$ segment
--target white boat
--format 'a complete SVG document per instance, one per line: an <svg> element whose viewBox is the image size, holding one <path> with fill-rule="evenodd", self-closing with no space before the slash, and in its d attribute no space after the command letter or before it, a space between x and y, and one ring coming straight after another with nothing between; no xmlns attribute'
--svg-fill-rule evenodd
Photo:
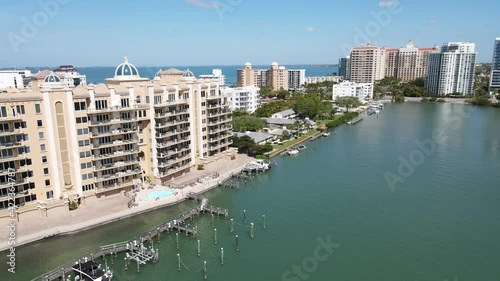
<svg viewBox="0 0 500 281"><path fill-rule="evenodd" d="M288 155L292 155L290 156L296 155L300 152L299 151L298 149L293 149L289 151L288 150Z"/></svg>
<svg viewBox="0 0 500 281"><path fill-rule="evenodd" d="M85 281L111 281L113 276L112 272L109 269L105 271L95 262L91 260L88 260L84 262L78 262L72 266L75 276L79 276L80 280Z"/></svg>
<svg viewBox="0 0 500 281"><path fill-rule="evenodd" d="M321 135L324 137L328 137L332 134L329 132L325 132Z"/></svg>
<svg viewBox="0 0 500 281"><path fill-rule="evenodd" d="M301 145L296 148L300 151L301 151L305 150L307 147L305 145Z"/></svg>
<svg viewBox="0 0 500 281"><path fill-rule="evenodd" d="M265 171L270 169L270 164L265 162L261 159L259 159L257 160L252 162L246 165L244 168L245 171L250 171L248 172L257 171Z"/></svg>

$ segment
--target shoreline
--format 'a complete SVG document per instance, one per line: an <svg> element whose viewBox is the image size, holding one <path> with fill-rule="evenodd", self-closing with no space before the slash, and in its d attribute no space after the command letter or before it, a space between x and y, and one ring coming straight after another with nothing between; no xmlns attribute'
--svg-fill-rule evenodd
<svg viewBox="0 0 500 281"><path fill-rule="evenodd" d="M296 143L294 143L294 144L271 153L269 156L269 159L271 159L278 156L282 153L287 150L291 147L299 145L305 142L315 138L319 136L319 135L323 133L323 131L317 131L317 132L312 135L311 135Z"/></svg>
<svg viewBox="0 0 500 281"><path fill-rule="evenodd" d="M198 184L194 186L189 186L178 191L176 195L165 199L175 199L172 201L161 201L153 202L149 204L126 209L109 215L100 217L72 225L62 226L64 225L18 237L17 238L14 248L17 248L29 245L52 237L75 234L79 232L84 231L105 225L111 223L159 209L173 206L188 200L187 194L191 192L202 194L212 190L218 187L219 183L231 177L232 175L241 171L248 161L245 161L245 164L241 164L234 168L226 170L218 177L210 180L204 183ZM0 244L0 252L8 251L13 246L8 244L8 241L2 241Z"/></svg>

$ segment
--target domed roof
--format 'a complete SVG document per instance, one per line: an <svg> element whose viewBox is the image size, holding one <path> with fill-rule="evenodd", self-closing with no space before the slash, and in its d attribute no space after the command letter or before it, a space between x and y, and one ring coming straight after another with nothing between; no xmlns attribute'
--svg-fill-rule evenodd
<svg viewBox="0 0 500 281"><path fill-rule="evenodd" d="M61 82L59 77L57 76L52 72L47 76L45 77L44 82L45 83L59 83Z"/></svg>
<svg viewBox="0 0 500 281"><path fill-rule="evenodd" d="M188 69L183 73L183 78L195 79L196 77L193 72Z"/></svg>
<svg viewBox="0 0 500 281"><path fill-rule="evenodd" d="M157 73L156 71L155 77L160 77L161 75L162 70L161 67Z"/></svg>
<svg viewBox="0 0 500 281"><path fill-rule="evenodd" d="M253 65L249 62L245 63L245 66L251 66Z"/></svg>
<svg viewBox="0 0 500 281"><path fill-rule="evenodd" d="M124 57L124 62L117 67L115 71L115 78L120 77L126 76L127 77L136 76L134 77L139 77L139 73L136 67L128 62L128 58L126 57Z"/></svg>
<svg viewBox="0 0 500 281"><path fill-rule="evenodd" d="M278 66L280 65L276 62L274 62L270 65L274 66Z"/></svg>

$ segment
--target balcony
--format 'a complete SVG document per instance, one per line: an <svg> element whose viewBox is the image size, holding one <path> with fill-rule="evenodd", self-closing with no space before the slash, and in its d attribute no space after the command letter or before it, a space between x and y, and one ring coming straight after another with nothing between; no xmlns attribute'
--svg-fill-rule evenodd
<svg viewBox="0 0 500 281"><path fill-rule="evenodd" d="M131 128L133 129L127 128L123 129L121 128L119 129L115 129L110 131L104 132L90 132L90 138L96 138L110 136L122 135L126 134L137 133L137 128Z"/></svg>
<svg viewBox="0 0 500 281"><path fill-rule="evenodd" d="M22 135L23 133L21 129L13 129L15 130L1 131L0 132L0 136L7 136Z"/></svg>
<svg viewBox="0 0 500 281"><path fill-rule="evenodd" d="M8 142L6 143L0 143L0 148L13 148L24 147L25 145L21 142Z"/></svg>
<svg viewBox="0 0 500 281"><path fill-rule="evenodd" d="M147 105L135 105L133 106L128 107L114 106L110 107L101 109L90 109L90 107L87 111L88 114L96 114L110 112L124 112L128 111L145 110L149 108L149 106Z"/></svg>
<svg viewBox="0 0 500 281"><path fill-rule="evenodd" d="M96 177L94 177L94 181L95 183L99 183L110 180L118 179L124 177L136 175L141 174L141 170L140 169L136 169L134 170L130 170L117 172L114 174L107 174L102 176Z"/></svg>
<svg viewBox="0 0 500 281"><path fill-rule="evenodd" d="M8 115L10 116L0 117L0 122L4 122L15 121L23 120L22 115L15 115L17 116Z"/></svg>
<svg viewBox="0 0 500 281"><path fill-rule="evenodd" d="M176 110L164 112L160 114L155 114L155 118L159 119L164 118L172 117L184 114L188 114L189 112L189 110L188 109L185 109L181 110Z"/></svg>
<svg viewBox="0 0 500 281"><path fill-rule="evenodd" d="M96 172L113 169L115 169L127 166L133 165L137 165L141 162L137 160L133 160L131 161L118 161L114 163L103 165L94 166L93 171Z"/></svg>
<svg viewBox="0 0 500 281"><path fill-rule="evenodd" d="M97 149L113 147L121 146L129 144L138 144L140 140L136 139L129 139L127 140L116 140L110 143L105 143L91 144L91 149Z"/></svg>
<svg viewBox="0 0 500 281"><path fill-rule="evenodd" d="M131 181L119 183L116 183L112 185L102 186L97 186L95 192L97 194L101 194L107 192L124 188L131 187L136 184L134 182L133 180Z"/></svg>
<svg viewBox="0 0 500 281"><path fill-rule="evenodd" d="M14 186L18 186L29 182L29 178L20 178L22 179L17 179L14 181L9 181L2 183L0 183L0 188L4 188Z"/></svg>
<svg viewBox="0 0 500 281"><path fill-rule="evenodd" d="M189 104L189 100L187 99L176 99L178 100L162 102L163 103L157 103L152 106L156 108L172 106L174 105Z"/></svg>
<svg viewBox="0 0 500 281"><path fill-rule="evenodd" d="M184 170L190 167L191 162L189 162L185 164L177 167L175 168L172 167L166 170L166 172L164 172L160 173L160 177L164 177L169 176L176 173ZM172 166L170 165L163 165L161 166L159 165L160 168L166 168ZM182 159L186 160L190 158L191 157L185 157ZM182 160L178 159L180 160L178 161L184 161Z"/></svg>
<svg viewBox="0 0 500 281"><path fill-rule="evenodd" d="M27 156L25 154L21 154L19 155L15 155L0 157L0 163L13 161L17 161L25 159L27 159Z"/></svg>
<svg viewBox="0 0 500 281"><path fill-rule="evenodd" d="M106 159L113 158L130 155L138 154L140 151L137 149L132 149L134 150L126 151L116 151L108 154L96 155L98 156L94 155L92 156L92 160L95 161Z"/></svg>
<svg viewBox="0 0 500 281"><path fill-rule="evenodd" d="M182 131L180 130L172 130L174 131L170 131L165 133L156 133L156 138L158 139L162 139L174 136L182 133Z"/></svg>
<svg viewBox="0 0 500 281"><path fill-rule="evenodd" d="M0 176L5 176L11 174L16 174L30 171L30 169L26 165L18 168L12 169L13 168L5 170L0 170Z"/></svg>

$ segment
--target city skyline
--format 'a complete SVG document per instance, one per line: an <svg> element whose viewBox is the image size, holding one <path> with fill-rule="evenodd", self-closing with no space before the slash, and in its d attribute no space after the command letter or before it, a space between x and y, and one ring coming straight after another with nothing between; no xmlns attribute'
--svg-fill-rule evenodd
<svg viewBox="0 0 500 281"><path fill-rule="evenodd" d="M125 56L133 58L137 66L174 65L240 65L250 60L254 65L266 65L275 60L282 65L305 64L336 64L340 58L346 56L346 50L368 42L392 48L404 46L410 40L420 47L459 41L476 43L478 54L478 62L490 63L493 50L492 42L498 35L495 26L500 26L500 20L493 15L499 3L491 1L477 8L479 12L470 14L466 5L451 5L447 3L424 1L353 1L334 6L335 10L342 9L342 14L323 7L332 3L318 0L313 3L274 1L270 3L259 1L231 1L185 0L165 3L155 0L146 5L137 1L113 1L101 3L97 1L45 0L35 3L26 0L2 3L2 23L0 31L5 37L0 49L4 56L0 68L23 66L33 67L66 64L86 66L114 66Z"/></svg>

